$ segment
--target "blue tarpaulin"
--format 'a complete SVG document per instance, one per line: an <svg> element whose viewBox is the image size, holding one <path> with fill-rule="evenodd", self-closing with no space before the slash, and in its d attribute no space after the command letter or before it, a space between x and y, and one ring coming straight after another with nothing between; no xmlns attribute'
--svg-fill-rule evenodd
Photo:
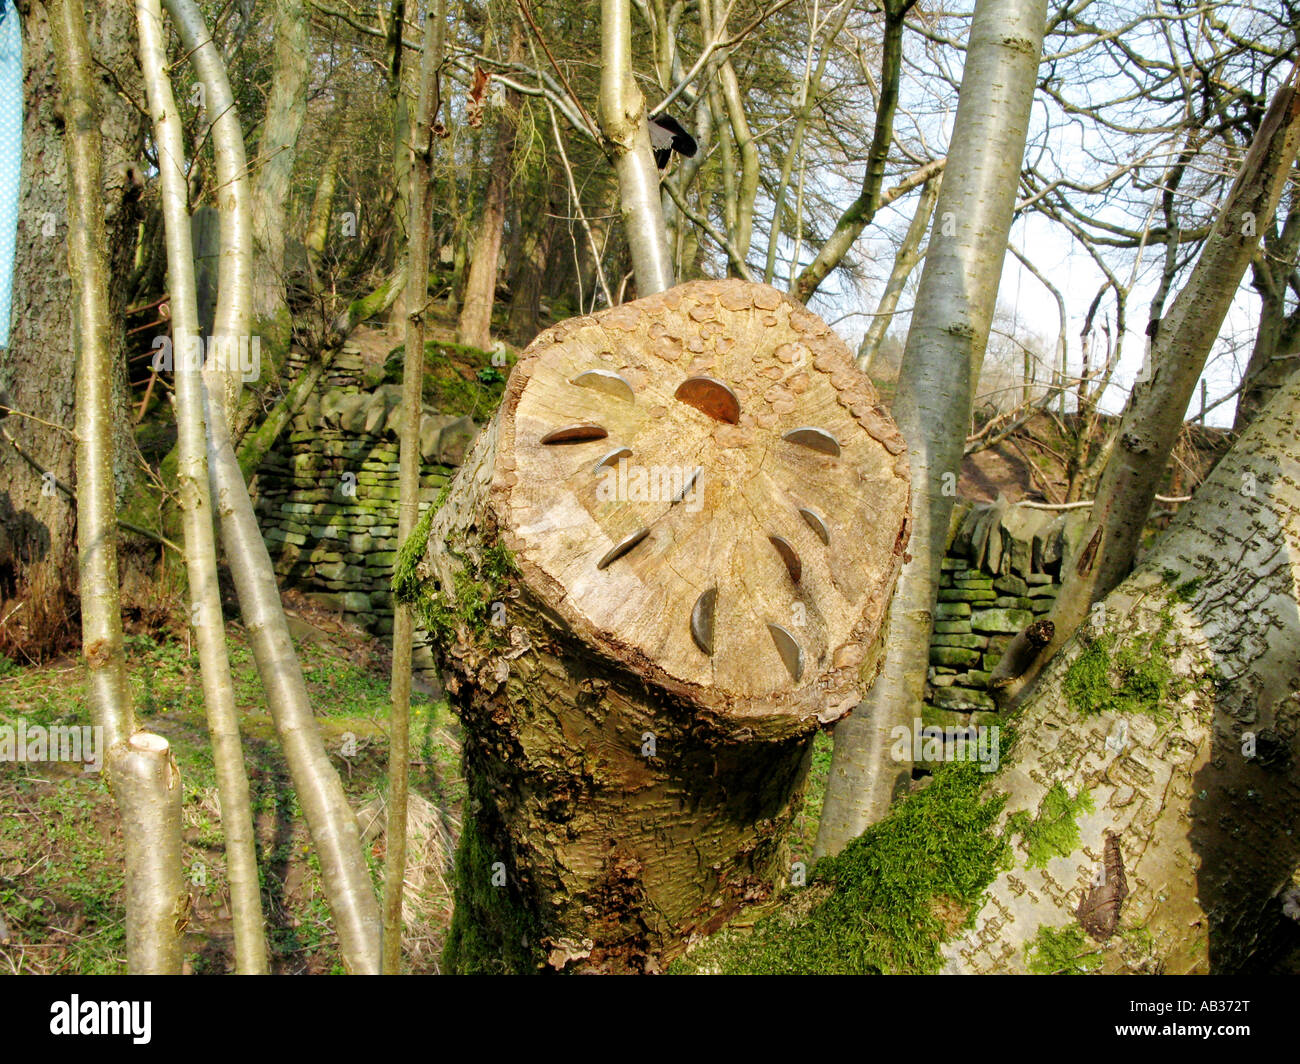
<svg viewBox="0 0 1300 1064"><path fill-rule="evenodd" d="M8 348L9 341L15 247L19 202L23 92L23 73L21 35L18 14L11 0L0 0L0 348Z"/></svg>

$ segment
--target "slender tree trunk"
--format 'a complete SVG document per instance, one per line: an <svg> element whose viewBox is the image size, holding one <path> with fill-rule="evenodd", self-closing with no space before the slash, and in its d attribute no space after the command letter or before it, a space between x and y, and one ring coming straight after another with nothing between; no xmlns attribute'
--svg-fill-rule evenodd
<svg viewBox="0 0 1300 1064"><path fill-rule="evenodd" d="M827 275L838 265L866 226L870 224L881 204L881 193L886 162L893 139L893 122L898 102L905 18L916 0L884 0L885 21L882 48L880 92L874 129L861 193L837 221L834 231L791 286L791 293L806 303ZM1043 35L1040 27L1037 36Z"/></svg>
<svg viewBox="0 0 1300 1064"><path fill-rule="evenodd" d="M179 974L181 967L180 907L182 902L180 851L180 779L165 739L136 731L126 671L119 601L117 524L113 475L113 381L108 290L108 256L102 190L99 106L84 15L79 5L63 0L51 0L48 9L66 121L68 262L75 300L73 314L75 356L79 548L83 646L93 718L108 749L107 770L122 820L126 861L126 934L129 971L139 974Z"/></svg>
<svg viewBox="0 0 1300 1064"><path fill-rule="evenodd" d="M446 19L445 0L436 0L426 19L427 31L420 69L420 84L414 121L410 166L411 227L407 258L407 318L403 370L400 448L398 540L402 544L410 537L418 520L420 485L420 425L423 412L424 316L427 299L429 207L428 197L433 147L431 128L438 100L437 72L441 63ZM410 605L395 602L389 743L389 789L387 814L382 945L382 970L387 974L400 974L403 888L406 865L406 845L410 702L414 621Z"/></svg>
<svg viewBox="0 0 1300 1064"><path fill-rule="evenodd" d="M900 297L908 279L922 255L922 247L938 195L942 177L935 177L923 186L913 217L895 257L892 269L884 291L858 351L857 364L860 370L867 373L892 320Z"/></svg>
<svg viewBox="0 0 1300 1064"><path fill-rule="evenodd" d="M205 445L201 346L185 167L185 149L178 111L166 70L166 48L159 0L136 0L141 56L158 155L163 216L167 237L179 459L178 472L190 597L190 615L200 658L200 673L216 772L231 894L237 970L242 974L267 974L268 964L250 796L226 644L216 560L216 548ZM144 779L162 770L156 766L144 769L146 750L137 753Z"/></svg>
<svg viewBox="0 0 1300 1064"><path fill-rule="evenodd" d="M805 68L805 76L801 89L798 114L791 137L790 147L783 159L777 189L774 197L772 219L768 236L768 246L763 278L766 283L773 283L784 220L785 200L794 166L801 154L804 136L810 119L816 107L824 73L831 51L831 44L842 30L854 6L850 3L842 3L833 23L827 27L824 37L825 42L814 69Z"/></svg>
<svg viewBox="0 0 1300 1064"><path fill-rule="evenodd" d="M274 55L272 79L258 152L260 168L253 191L252 220L255 243L253 313L276 350L287 350L291 328L285 303L286 279L284 258L287 214L298 139L306 113L306 96L310 49L306 6L303 0L274 0Z"/></svg>
<svg viewBox="0 0 1300 1064"><path fill-rule="evenodd" d="M1300 572L1300 374L1292 373L1133 574L1103 600L1051 663L1016 715L1013 758L992 786L1009 795L1005 813L1039 817L1049 791L1058 788L1075 801L1086 791L1089 805L1076 805L1072 832L1059 832L1043 863L1028 861L1033 830L1019 834L1012 867L996 878L972 928L946 947L949 971L1039 971L1050 956L1042 928L1071 943L1068 970L1193 972L1266 970L1272 951L1288 941L1283 894L1296 898L1295 870L1300 861L1300 833L1291 830L1300 793L1300 615L1295 598ZM1108 832L1116 841L1125 883L1112 924L1078 912L1085 898L1118 881L1104 865Z"/></svg>
<svg viewBox="0 0 1300 1064"><path fill-rule="evenodd" d="M458 334L460 343L486 350L491 346L491 318L494 305L507 196L512 175L516 124L517 93L507 92L507 101L499 116L488 180L458 320ZM518 25L513 25L509 49L512 60L522 54Z"/></svg>
<svg viewBox="0 0 1300 1064"><path fill-rule="evenodd" d="M975 389L991 323L1014 206L1046 17L1046 0L978 0L972 25L950 152L905 350L893 413L908 444L914 515L909 561L904 566L892 607L890 636L882 674L865 701L837 730L830 776L815 854L833 854L886 813L893 798L910 780L910 763L888 758L894 728L920 717L941 558L945 547Z"/></svg>
<svg viewBox="0 0 1300 1064"><path fill-rule="evenodd" d="M1050 616L1056 634L1018 677L995 671L1003 698L1011 702L1024 691L1087 615L1092 605L1116 587L1130 569L1201 371L1246 269L1258 246L1257 220L1272 218L1300 147L1300 94L1294 90L1294 71L1271 106L1186 284L1174 299L1152 338L1147 372L1135 384L1100 481L1078 555L1065 563L1061 589ZM1027 638L1022 632L1013 648Z"/></svg>
<svg viewBox="0 0 1300 1064"><path fill-rule="evenodd" d="M253 208L243 136L233 94L220 53L212 41L194 0L164 0L164 7L168 11L206 93L208 105L214 115L212 138L220 194L216 204L220 213L221 225L218 273L219 298L228 306L247 304L254 281L254 247ZM225 373L221 397L233 432L242 434L242 427L234 416L239 409L243 382L239 371ZM229 332L230 336L247 337L250 332L246 318L238 332ZM223 333L218 320L213 336Z"/></svg>
<svg viewBox="0 0 1300 1064"><path fill-rule="evenodd" d="M651 154L644 99L633 78L631 62L631 33L629 0L601 0L601 37L602 45L599 119L606 150L612 157L620 192L620 207L639 297L649 295L673 286L674 279L659 193L658 171Z"/></svg>
<svg viewBox="0 0 1300 1064"><path fill-rule="evenodd" d="M379 972L380 911L362 851L356 820L325 747L312 710L281 603L273 567L257 522L232 442L225 405L226 373L218 360L209 359L203 372L208 402L208 457L226 557L235 561L230 569L257 666L284 754L315 845L345 967L356 975ZM205 79L210 98L227 77L193 0L167 0L188 50L214 80ZM249 336L251 292L246 284L221 285L213 340L227 352ZM236 169L238 118L232 104L230 126L216 129L218 181L227 189L247 182L247 174ZM240 248L245 261L231 268L232 277L246 277L250 248L246 214L233 209L221 211L223 249Z"/></svg>
<svg viewBox="0 0 1300 1064"><path fill-rule="evenodd" d="M737 190L735 224L729 235L741 260L747 257L751 241L759 175L759 159L757 147L746 116L744 100L737 75L729 57L724 57L717 67L717 75L722 99L734 142L741 164ZM725 32L725 18L710 0L701 0L702 23L709 8L707 36Z"/></svg>

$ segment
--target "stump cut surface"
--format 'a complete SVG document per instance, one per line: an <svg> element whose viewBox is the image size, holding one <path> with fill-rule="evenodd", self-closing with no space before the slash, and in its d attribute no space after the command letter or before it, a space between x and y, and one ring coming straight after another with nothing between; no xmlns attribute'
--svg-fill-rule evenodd
<svg viewBox="0 0 1300 1064"><path fill-rule="evenodd" d="M530 592L587 646L700 706L740 719L836 719L857 703L865 686L906 542L909 494L905 446L867 377L857 370L845 345L818 317L770 286L726 280L695 282L588 317L572 319L541 334L523 354L505 393L492 480L493 509Z"/></svg>

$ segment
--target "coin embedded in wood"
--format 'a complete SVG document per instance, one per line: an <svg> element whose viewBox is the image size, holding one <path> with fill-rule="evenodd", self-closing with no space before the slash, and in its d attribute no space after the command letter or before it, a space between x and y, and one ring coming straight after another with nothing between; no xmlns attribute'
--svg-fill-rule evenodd
<svg viewBox="0 0 1300 1064"><path fill-rule="evenodd" d="M604 438L608 436L607 430L600 425L589 423L567 425L553 430L542 437L540 442L545 445L549 445L582 442Z"/></svg>
<svg viewBox="0 0 1300 1064"><path fill-rule="evenodd" d="M622 376L616 372L602 369L590 369L573 378L572 383L577 386L591 388L628 402L634 402L635 394L630 383Z"/></svg>
<svg viewBox="0 0 1300 1064"><path fill-rule="evenodd" d="M838 456L841 450L839 443L831 433L821 428L808 426L804 426L785 433L782 438L787 441L810 449L834 456Z"/></svg>
<svg viewBox="0 0 1300 1064"><path fill-rule="evenodd" d="M717 420L733 424L737 423L740 413L740 404L738 398L729 386L721 381L710 377L699 376L686 379L677 389L674 395L677 399Z"/></svg>
<svg viewBox="0 0 1300 1064"><path fill-rule="evenodd" d="M561 323L540 335L520 358L503 402L491 489L496 523L538 605L596 653L622 661L650 683L690 687L696 702L773 729L783 720L834 720L858 702L878 650L880 628L906 541L909 489L907 467L867 430L881 434L878 396L841 341L814 314L770 287L734 280L690 283L613 309ZM870 427L853 411L871 411ZM580 444L609 438L600 449Z"/></svg>

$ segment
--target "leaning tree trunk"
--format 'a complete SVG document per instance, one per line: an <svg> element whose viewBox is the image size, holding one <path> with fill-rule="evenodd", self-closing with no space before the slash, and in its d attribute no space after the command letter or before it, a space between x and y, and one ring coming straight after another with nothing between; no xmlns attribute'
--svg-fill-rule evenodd
<svg viewBox="0 0 1300 1064"><path fill-rule="evenodd" d="M394 587L416 602L446 666L448 692L463 720L470 807L458 861L457 909L446 957L452 969L650 971L772 890L788 873L783 841L803 787L813 733L850 710L874 677L882 649L882 627L907 538L909 488L903 442L843 344L818 318L772 288L732 280L693 283L545 331L527 349L511 377L501 409L474 446L445 503L403 551Z"/></svg>
<svg viewBox="0 0 1300 1064"><path fill-rule="evenodd" d="M1251 259L1258 253L1258 219L1272 219L1300 148L1300 93L1295 84L1298 65L1276 95L1187 281L1155 328L1149 352L1150 372L1137 380L1115 432L1116 445L1110 450L1082 536L1083 548L1063 566L1061 591L1049 616L1055 634L1016 676L1005 667L1008 662L1021 660L1028 633L1020 633L993 673L991 684L1005 703L1012 703L1030 689L1041 669L1085 618L1092 605L1116 586L1130 570L1198 379Z"/></svg>
<svg viewBox="0 0 1300 1064"><path fill-rule="evenodd" d="M1016 719L1014 758L995 785L1010 796L1006 812L1028 814L1011 867L996 879L972 929L945 950L952 971L1080 970L1193 972L1259 970L1295 935L1282 933L1300 898L1300 833L1293 829L1300 796L1300 476L1300 374L1293 374L1230 451L1138 570L1105 599L1046 670Z"/></svg>

